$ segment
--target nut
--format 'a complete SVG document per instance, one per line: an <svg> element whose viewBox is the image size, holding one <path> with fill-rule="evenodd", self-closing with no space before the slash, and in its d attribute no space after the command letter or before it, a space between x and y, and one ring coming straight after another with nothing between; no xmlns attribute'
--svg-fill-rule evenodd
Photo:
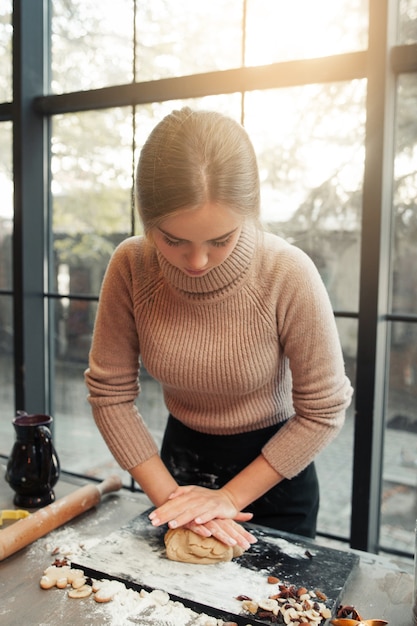
<svg viewBox="0 0 417 626"><path fill-rule="evenodd" d="M274 576L268 576L267 582L270 584L278 584L280 579Z"/></svg>
<svg viewBox="0 0 417 626"><path fill-rule="evenodd" d="M258 604L255 602L251 600L244 600L242 603L242 608L248 612L255 615L258 609Z"/></svg>
<svg viewBox="0 0 417 626"><path fill-rule="evenodd" d="M315 590L316 595L320 600L325 601L327 600L327 596L322 592L319 590Z"/></svg>
<svg viewBox="0 0 417 626"><path fill-rule="evenodd" d="M278 592L271 595L267 598L255 602L248 597L243 595L238 596L236 599L242 601L242 608L247 612L262 620L264 619L270 622L284 624L291 626L320 626L324 620L330 619L332 614L329 608L325 605L324 600L327 600L327 596L322 592L318 590L314 591L308 591L306 587L302 586L298 587L292 584L287 584L279 583ZM279 582L275 577L269 576L267 581L275 583ZM338 607L342 610L347 607Z"/></svg>
<svg viewBox="0 0 417 626"><path fill-rule="evenodd" d="M258 603L259 607L260 608L266 611L272 612L275 615L277 615L279 610L279 606L277 601L273 599L266 599L264 600L263 600Z"/></svg>

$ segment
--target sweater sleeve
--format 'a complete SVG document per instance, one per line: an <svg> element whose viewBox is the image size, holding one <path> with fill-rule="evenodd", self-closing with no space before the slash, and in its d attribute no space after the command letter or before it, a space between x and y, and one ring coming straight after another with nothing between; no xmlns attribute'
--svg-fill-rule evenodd
<svg viewBox="0 0 417 626"><path fill-rule="evenodd" d="M297 248L291 246L292 252L286 256L285 271L280 274L280 285L277 312L278 331L281 348L289 362L292 378L292 391L294 415L263 448L263 454L270 464L284 477L291 478L296 475L310 463L320 451L336 437L343 425L346 409L351 402L352 390L350 382L346 376L342 352L336 324L329 297L318 271L310 258Z"/></svg>
<svg viewBox="0 0 417 626"><path fill-rule="evenodd" d="M113 255L106 272L102 285L89 358L89 366L85 373L85 379L89 392L88 399L91 405L94 419L111 452L122 468L128 470L148 459L157 452L157 447L134 403L139 393L139 359L140 349L133 308L133 293L131 263L137 260L137 254L128 253L138 242L131 238L120 245Z"/></svg>

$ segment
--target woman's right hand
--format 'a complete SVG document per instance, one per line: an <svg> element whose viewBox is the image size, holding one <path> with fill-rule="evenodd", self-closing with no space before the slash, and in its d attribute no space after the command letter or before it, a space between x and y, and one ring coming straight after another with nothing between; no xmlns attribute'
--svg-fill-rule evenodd
<svg viewBox="0 0 417 626"><path fill-rule="evenodd" d="M237 545L246 550L250 548L250 545L257 542L256 537L246 530L243 526L232 519L223 519L217 518L203 524L198 524L191 522L184 526L202 537L213 537L225 544L231 546ZM252 514L240 514L239 517L243 516L251 518ZM248 521L246 519L241 521Z"/></svg>

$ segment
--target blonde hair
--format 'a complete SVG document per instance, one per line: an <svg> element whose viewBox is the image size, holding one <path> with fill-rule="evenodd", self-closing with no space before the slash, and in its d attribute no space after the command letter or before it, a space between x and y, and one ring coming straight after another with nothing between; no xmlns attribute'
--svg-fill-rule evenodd
<svg viewBox="0 0 417 626"><path fill-rule="evenodd" d="M221 204L231 208L243 217L259 222L260 202L260 189L258 168L254 148L244 128L234 120L219 113L210 111L193 111L187 107L180 110L175 110L164 118L152 131L142 149L137 169L136 190L139 215L147 235L166 218L182 210L201 207L207 202Z"/></svg>

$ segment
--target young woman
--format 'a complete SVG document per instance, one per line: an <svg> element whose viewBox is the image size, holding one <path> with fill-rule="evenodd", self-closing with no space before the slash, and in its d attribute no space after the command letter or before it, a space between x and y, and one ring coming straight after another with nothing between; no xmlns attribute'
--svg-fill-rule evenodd
<svg viewBox="0 0 417 626"><path fill-rule="evenodd" d="M329 298L314 264L303 252L277 236L262 231L259 225L260 199L258 168L253 147L243 127L220 113L183 109L167 116L155 127L141 151L137 174L137 201L145 236L128 238L115 250L103 282L86 379L95 421L117 462L133 476L156 507L149 516L153 525L185 526L204 536L212 535L226 544L247 548L255 539L239 522L248 521L307 536L315 536L319 491L313 459L340 431L353 390L345 374L341 348ZM160 453L134 403L139 393L138 360L161 385L169 416Z"/></svg>

